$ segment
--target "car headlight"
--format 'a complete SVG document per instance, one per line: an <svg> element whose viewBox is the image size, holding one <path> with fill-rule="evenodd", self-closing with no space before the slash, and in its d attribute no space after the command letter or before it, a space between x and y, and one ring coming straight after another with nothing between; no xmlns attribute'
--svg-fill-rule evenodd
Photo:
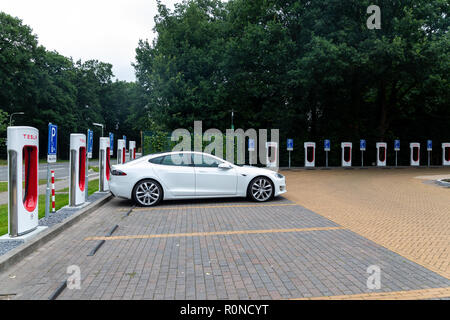
<svg viewBox="0 0 450 320"><path fill-rule="evenodd" d="M276 172L272 173L274 174L274 176L280 179L283 179L285 177L281 174Z"/></svg>

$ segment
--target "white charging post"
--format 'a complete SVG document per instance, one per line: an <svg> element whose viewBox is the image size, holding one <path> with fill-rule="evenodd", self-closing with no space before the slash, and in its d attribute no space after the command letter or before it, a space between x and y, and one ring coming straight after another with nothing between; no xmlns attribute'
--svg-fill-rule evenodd
<svg viewBox="0 0 450 320"><path fill-rule="evenodd" d="M125 150L125 140L121 139L118 139L117 142L117 164L121 164L125 163L126 159Z"/></svg>
<svg viewBox="0 0 450 320"><path fill-rule="evenodd" d="M352 143L350 142L342 142L341 145L342 152L341 157L341 163L342 167L351 167L352 165Z"/></svg>
<svg viewBox="0 0 450 320"><path fill-rule="evenodd" d="M450 143L442 143L442 162L443 166L450 166Z"/></svg>
<svg viewBox="0 0 450 320"><path fill-rule="evenodd" d="M278 143L276 142L266 142L266 166L269 168L278 168Z"/></svg>
<svg viewBox="0 0 450 320"><path fill-rule="evenodd" d="M432 144L432 140L427 140L427 144L428 158L428 167L430 167L431 161Z"/></svg>
<svg viewBox="0 0 450 320"><path fill-rule="evenodd" d="M383 142L378 142L377 144L376 142L377 154L377 166L380 167L385 167L387 163L387 143Z"/></svg>
<svg viewBox="0 0 450 320"><path fill-rule="evenodd" d="M326 168L328 168L328 153L330 150L331 145L330 140L326 139L325 141L324 139L324 150L326 154Z"/></svg>
<svg viewBox="0 0 450 320"><path fill-rule="evenodd" d="M87 154L86 145L86 134L70 134L70 161L69 194L69 206L74 207L83 204L85 201L86 183L85 179L86 163L86 152Z"/></svg>
<svg viewBox="0 0 450 320"><path fill-rule="evenodd" d="M315 167L315 155L316 143L314 142L304 142L305 160L305 167Z"/></svg>
<svg viewBox="0 0 450 320"><path fill-rule="evenodd" d="M129 159L131 160L135 160L136 158L136 141L129 141Z"/></svg>
<svg viewBox="0 0 450 320"><path fill-rule="evenodd" d="M38 175L39 171L38 167L39 143L39 133L36 128L23 126L12 126L7 128L7 146L8 168L8 232L10 237L17 237L31 232L38 228Z"/></svg>
<svg viewBox="0 0 450 320"><path fill-rule="evenodd" d="M291 168L291 153L293 150L293 139L287 139L287 149L289 157L289 161L288 164L289 168Z"/></svg>
<svg viewBox="0 0 450 320"><path fill-rule="evenodd" d="M366 151L366 140L362 139L360 141L361 160L361 167L364 167L364 151Z"/></svg>
<svg viewBox="0 0 450 320"><path fill-rule="evenodd" d="M398 153L400 150L400 140L395 140L394 143L395 159L395 165L397 168L398 164Z"/></svg>
<svg viewBox="0 0 450 320"><path fill-rule="evenodd" d="M100 137L99 148L99 191L104 192L109 190L110 168L110 141L108 137Z"/></svg>
<svg viewBox="0 0 450 320"><path fill-rule="evenodd" d="M413 142L415 143L410 143L410 166L420 166L420 143L419 143Z"/></svg>

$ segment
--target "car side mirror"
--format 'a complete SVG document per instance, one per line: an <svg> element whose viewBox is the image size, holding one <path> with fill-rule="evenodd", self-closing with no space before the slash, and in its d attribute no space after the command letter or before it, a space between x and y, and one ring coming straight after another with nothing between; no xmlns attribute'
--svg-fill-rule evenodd
<svg viewBox="0 0 450 320"><path fill-rule="evenodd" d="M218 168L223 169L231 169L232 167L232 166L226 163L220 163L218 166Z"/></svg>

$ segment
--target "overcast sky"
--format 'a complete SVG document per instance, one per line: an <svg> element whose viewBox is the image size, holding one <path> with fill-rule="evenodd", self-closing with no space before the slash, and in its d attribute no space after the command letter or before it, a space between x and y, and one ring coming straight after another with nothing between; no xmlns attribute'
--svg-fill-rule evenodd
<svg viewBox="0 0 450 320"><path fill-rule="evenodd" d="M21 19L23 23L30 26L38 37L39 43L49 50L55 50L64 56L71 57L76 61L79 59L84 60L95 59L113 64L114 75L120 80L135 81L134 69L130 64L135 61L135 52L139 39L154 39L154 34L152 30L154 23L153 17L157 14L156 0L0 0L0 10ZM173 4L182 0L162 0L169 8L173 8Z"/></svg>

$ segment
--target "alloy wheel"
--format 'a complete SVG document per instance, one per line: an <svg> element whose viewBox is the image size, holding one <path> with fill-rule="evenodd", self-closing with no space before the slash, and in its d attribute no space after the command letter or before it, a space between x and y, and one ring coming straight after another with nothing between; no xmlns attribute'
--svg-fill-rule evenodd
<svg viewBox="0 0 450 320"><path fill-rule="evenodd" d="M258 178L252 183L251 190L252 197L256 200L261 202L269 200L271 197L273 192L273 188L271 183L266 178L260 177L262 178Z"/></svg>
<svg viewBox="0 0 450 320"><path fill-rule="evenodd" d="M154 205L158 202L159 202L161 195L161 190L159 186L155 183L151 181L142 181L136 188L135 194L135 198L139 204L143 205L144 206L150 206Z"/></svg>

